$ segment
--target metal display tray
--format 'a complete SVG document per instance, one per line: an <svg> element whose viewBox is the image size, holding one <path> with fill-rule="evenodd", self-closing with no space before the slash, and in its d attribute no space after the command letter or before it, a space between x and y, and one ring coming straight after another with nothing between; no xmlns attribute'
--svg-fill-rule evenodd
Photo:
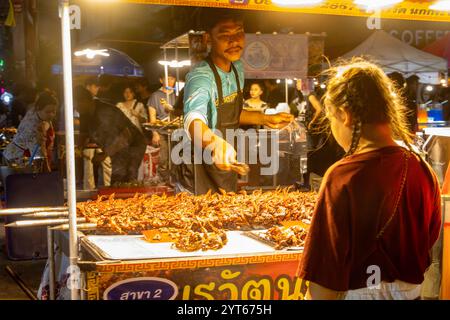
<svg viewBox="0 0 450 320"><path fill-rule="evenodd" d="M168 242L160 243L152 243L145 241L144 236L140 235L87 235L81 238L81 244L98 257L105 260L138 260L151 259L174 258L199 257L207 257L246 254L279 252L273 248L273 247L254 238L246 236L244 231L227 231L228 243L222 248L218 250L199 251L191 252L182 252L172 247L172 243Z"/></svg>

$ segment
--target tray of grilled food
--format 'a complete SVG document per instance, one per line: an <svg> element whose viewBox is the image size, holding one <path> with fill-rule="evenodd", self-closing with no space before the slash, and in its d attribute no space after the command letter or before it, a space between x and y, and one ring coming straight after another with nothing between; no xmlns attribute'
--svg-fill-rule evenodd
<svg viewBox="0 0 450 320"><path fill-rule="evenodd" d="M114 194L107 196L100 196L97 200L77 203L77 214L88 222L96 225L95 235L142 235L146 241L152 243L171 243L171 247L183 252L218 250L227 245L228 240L227 231L249 232L263 242L265 236L272 235L275 240L279 238L275 229L263 235L263 231L276 226L281 228L292 227L292 232L297 233L299 226L306 230L312 215L317 197L317 193L305 193L291 190L286 188L265 192L258 190L248 193L244 191L237 193L225 192L195 196L185 193L180 193L173 196L152 194L154 195L137 194L133 197L125 199L117 199ZM290 246L295 247L302 246L301 242L296 242L293 237L287 240ZM285 242L278 245L270 244L275 248L285 248ZM304 236L300 234L299 239L304 240Z"/></svg>
<svg viewBox="0 0 450 320"><path fill-rule="evenodd" d="M277 250L282 250L303 251L310 223L310 219L304 219L300 221L285 221L278 225L265 230L254 230L245 232L245 235L263 242Z"/></svg>
<svg viewBox="0 0 450 320"><path fill-rule="evenodd" d="M166 131L180 129L178 128L182 128L183 124L182 118L181 117L177 117L171 120L163 120L157 119L156 122L148 123L144 123L142 126L148 130Z"/></svg>

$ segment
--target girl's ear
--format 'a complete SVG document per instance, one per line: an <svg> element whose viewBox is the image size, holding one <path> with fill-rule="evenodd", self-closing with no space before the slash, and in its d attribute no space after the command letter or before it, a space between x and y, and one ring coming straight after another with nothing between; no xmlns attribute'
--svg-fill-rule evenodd
<svg viewBox="0 0 450 320"><path fill-rule="evenodd" d="M349 112L347 108L339 108L339 115L341 118L341 120L346 127L351 127L353 124L353 117L351 113Z"/></svg>

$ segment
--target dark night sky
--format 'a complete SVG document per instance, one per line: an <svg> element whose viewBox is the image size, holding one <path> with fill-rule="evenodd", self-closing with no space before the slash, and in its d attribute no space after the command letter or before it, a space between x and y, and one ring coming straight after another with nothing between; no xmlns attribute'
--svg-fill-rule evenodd
<svg viewBox="0 0 450 320"><path fill-rule="evenodd" d="M80 0L82 11L82 30L73 32L74 41L85 46L90 45L97 45L113 47L128 54L144 67L150 80L155 80L155 69L159 68L156 61L162 58L162 54L159 45L192 29L197 29L199 12L205 9L189 7L166 7L150 5L128 4L100 5L89 4L84 0ZM325 52L329 57L334 58L351 50L367 38L372 32L366 28L366 18L322 15L310 15L294 13L243 11L246 25L246 32L251 33L259 31L263 33L271 33L275 31L282 33L292 32L297 33L319 33L326 32ZM436 37L436 31L450 31L449 23L391 20L382 20L382 28L388 31L397 30L398 35L420 47L426 44L425 34L428 29L428 42L434 41ZM55 1L40 1L41 5L40 12L40 38L56 48L60 48L59 22L56 13ZM131 43L137 41L142 43ZM53 58L59 55L55 54Z"/></svg>

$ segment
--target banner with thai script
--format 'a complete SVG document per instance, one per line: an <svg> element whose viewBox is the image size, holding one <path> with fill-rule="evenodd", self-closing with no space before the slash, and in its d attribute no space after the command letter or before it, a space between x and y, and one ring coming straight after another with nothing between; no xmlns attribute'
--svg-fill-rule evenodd
<svg viewBox="0 0 450 320"><path fill-rule="evenodd" d="M295 276L301 253L287 253L283 254L254 256L248 257L235 257L200 260L182 260L166 262L142 263L137 263L97 266L97 270L87 272L86 278L88 291L87 298L91 300L167 300L171 299L184 300L298 300L303 298L307 288L305 282Z"/></svg>
<svg viewBox="0 0 450 320"><path fill-rule="evenodd" d="M337 15L367 17L372 15L354 4L352 0L328 0L318 6L304 7L284 7L273 4L271 0L206 0L202 1L194 0L120 0L121 2L132 3L168 5L208 7L226 8L256 10L291 12L318 14ZM390 19L416 20L450 22L450 12L433 10L429 9L431 2L419 0L408 0L381 12L381 18Z"/></svg>
<svg viewBox="0 0 450 320"><path fill-rule="evenodd" d="M305 35L289 35L257 34L246 34L246 43L242 59L244 65L245 77L251 79L277 79L306 78L308 71L308 37Z"/></svg>

